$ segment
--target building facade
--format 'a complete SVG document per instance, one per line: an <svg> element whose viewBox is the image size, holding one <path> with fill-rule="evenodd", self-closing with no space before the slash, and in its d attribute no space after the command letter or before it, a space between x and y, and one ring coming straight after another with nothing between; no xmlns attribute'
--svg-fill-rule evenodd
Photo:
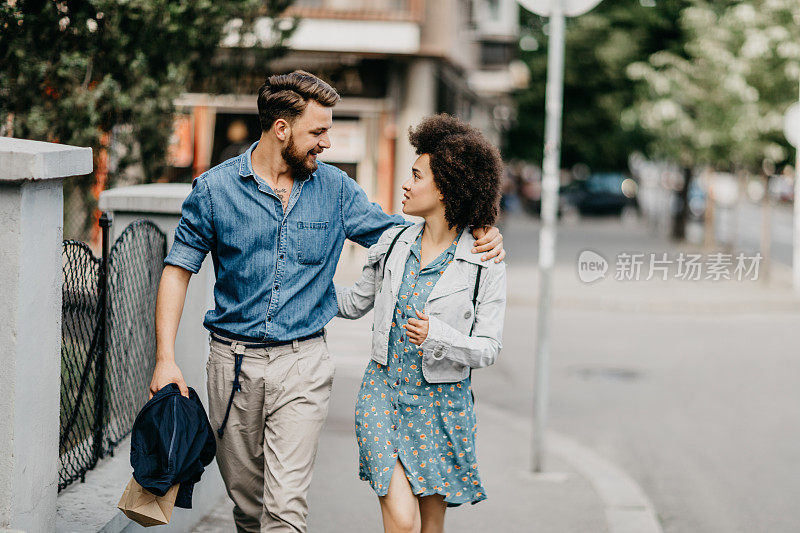
<svg viewBox="0 0 800 533"><path fill-rule="evenodd" d="M300 19L296 29L288 41L288 53L262 67L256 64L239 72L233 94L212 94L200 91L185 94L176 102L179 110L172 159L176 176L186 178L196 175L245 148L260 135L255 94L267 75L299 69L307 70L331 83L343 97L334 110L334 127L331 131L332 148L323 153L321 159L345 169L388 213L399 210L400 185L409 174L415 155L407 140L407 131L424 117L439 112L451 113L479 128L498 145L514 111L509 93L527 83L525 67L514 61L519 29L516 0L297 0L285 15ZM223 41L219 54L240 59L249 52L233 26L230 37ZM267 42L272 21L255 25L255 42Z"/></svg>

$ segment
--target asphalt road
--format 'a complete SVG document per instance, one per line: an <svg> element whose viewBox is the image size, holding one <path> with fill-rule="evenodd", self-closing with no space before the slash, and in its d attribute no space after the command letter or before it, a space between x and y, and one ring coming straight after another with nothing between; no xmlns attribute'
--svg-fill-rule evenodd
<svg viewBox="0 0 800 533"><path fill-rule="evenodd" d="M557 270L563 274L555 286L552 319L549 426L572 437L624 468L648 492L666 532L794 532L800 523L800 401L800 360L796 347L800 342L800 304L786 295L789 287L727 284L702 286L686 282L676 290L670 285L620 285L618 299L611 284L599 298L588 294L593 289L569 278L580 250L591 249L609 258L622 251L675 252L679 248L637 221L583 219L562 224L558 233ZM535 268L539 225L537 220L514 216L503 223L510 277L510 304L505 327L504 350L494 368L474 373L476 396L522 417L530 417L532 410L536 308ZM602 283L621 283L606 279Z"/></svg>

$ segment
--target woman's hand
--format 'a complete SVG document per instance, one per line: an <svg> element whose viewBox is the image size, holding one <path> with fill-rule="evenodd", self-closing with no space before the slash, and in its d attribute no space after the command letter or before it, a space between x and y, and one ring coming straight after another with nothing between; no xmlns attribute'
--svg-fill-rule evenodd
<svg viewBox="0 0 800 533"><path fill-rule="evenodd" d="M498 263L502 261L506 255L503 245L503 237L498 228L493 226L491 227L485 227L475 228L471 234L477 239L472 250L473 253L489 252L480 258L484 261L494 258L495 262Z"/></svg>
<svg viewBox="0 0 800 533"><path fill-rule="evenodd" d="M406 333L410 341L417 346L421 345L422 343L427 337L429 329L429 317L423 313L420 313L415 307L415 311L418 318L409 318L406 328Z"/></svg>

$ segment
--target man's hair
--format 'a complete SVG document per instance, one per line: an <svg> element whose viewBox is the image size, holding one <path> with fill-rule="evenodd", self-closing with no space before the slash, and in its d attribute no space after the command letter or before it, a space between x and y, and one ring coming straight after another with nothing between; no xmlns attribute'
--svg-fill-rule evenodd
<svg viewBox="0 0 800 533"><path fill-rule="evenodd" d="M435 185L442 194L446 220L449 226L458 228L489 226L495 223L498 214L503 165L499 150L483 136L480 131L450 115L440 114L426 118L414 129L409 128L409 139L418 155L428 154Z"/></svg>
<svg viewBox="0 0 800 533"><path fill-rule="evenodd" d="M258 101L259 119L262 131L268 131L277 119L284 119L291 123L306 109L309 100L313 100L326 107L333 107L341 99L335 89L325 82L310 73L300 70L289 73L270 76L258 91Z"/></svg>

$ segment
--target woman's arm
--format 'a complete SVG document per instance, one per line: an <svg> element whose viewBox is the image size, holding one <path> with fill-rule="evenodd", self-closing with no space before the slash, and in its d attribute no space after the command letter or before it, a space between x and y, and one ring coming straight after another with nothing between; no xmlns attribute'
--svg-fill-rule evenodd
<svg viewBox="0 0 800 533"><path fill-rule="evenodd" d="M384 260L392 240L406 226L396 226L384 232L376 243L368 249L367 258L360 278L353 287L335 285L336 297L339 310L337 316L342 318L355 319L359 318L372 309L376 296L380 290L383 279Z"/></svg>
<svg viewBox="0 0 800 533"><path fill-rule="evenodd" d="M380 262L370 263L370 258L368 253L368 259L362 270L361 278L352 287L346 287L335 284L336 297L339 310L337 316L342 318L355 319L359 318L371 310L374 304L374 299L379 287L377 280L381 273L379 272Z"/></svg>
<svg viewBox="0 0 800 533"><path fill-rule="evenodd" d="M420 346L425 356L437 359L447 358L472 368L486 367L494 363L502 345L501 341L506 303L506 279L505 264L501 263L490 271L482 297L478 299L474 326L471 336L460 332L435 316L430 316L427 336Z"/></svg>

